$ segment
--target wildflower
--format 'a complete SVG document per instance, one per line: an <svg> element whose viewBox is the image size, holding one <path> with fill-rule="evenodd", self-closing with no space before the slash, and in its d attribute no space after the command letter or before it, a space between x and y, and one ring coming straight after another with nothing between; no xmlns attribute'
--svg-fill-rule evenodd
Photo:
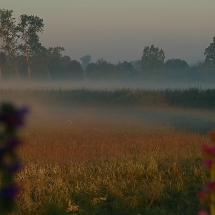
<svg viewBox="0 0 215 215"><path fill-rule="evenodd" d="M12 137L14 138L11 138L8 140L6 145L8 150L15 150L13 149L17 148L17 145L18 147L21 143L20 139L16 137L17 138Z"/></svg>
<svg viewBox="0 0 215 215"><path fill-rule="evenodd" d="M202 152L205 153L207 154L205 155L215 155L215 146L213 146L203 145L202 148Z"/></svg>
<svg viewBox="0 0 215 215"><path fill-rule="evenodd" d="M2 145L0 149L0 163L1 177L0 200L1 212L8 212L13 210L15 197L18 195L20 188L15 182L14 174L20 169L22 165L15 150L21 143L20 139L16 136L16 132L18 128L24 124L24 115L28 112L28 108L24 107L25 108L16 109L13 105L9 104L3 104L0 110L0 123L2 123L5 128L0 135L0 140L2 141Z"/></svg>
<svg viewBox="0 0 215 215"><path fill-rule="evenodd" d="M3 166L4 170L9 173L14 173L21 169L22 165L20 161L16 161L16 162Z"/></svg>
<svg viewBox="0 0 215 215"><path fill-rule="evenodd" d="M206 212L208 211L202 210L198 212L198 215L210 215Z"/></svg>
<svg viewBox="0 0 215 215"><path fill-rule="evenodd" d="M3 148L0 148L0 158L4 155L6 150L5 147L1 147Z"/></svg>
<svg viewBox="0 0 215 215"><path fill-rule="evenodd" d="M199 193L198 194L199 197L202 202L207 202L208 204L209 202L211 215L215 215L215 201L214 203L215 195L215 146L202 145L202 151L204 154L206 159L204 160L203 161L203 165L207 168L209 168L210 174L210 181L204 186L202 191ZM198 212L198 215L208 215L208 213L206 211L202 210ZM215 141L215 131L212 131L211 134L212 140Z"/></svg>
<svg viewBox="0 0 215 215"><path fill-rule="evenodd" d="M203 201L206 200L207 196L207 193L202 191L198 193L198 197Z"/></svg>
<svg viewBox="0 0 215 215"><path fill-rule="evenodd" d="M215 182L209 182L204 186L203 190L208 191L215 190Z"/></svg>
<svg viewBox="0 0 215 215"><path fill-rule="evenodd" d="M215 141L215 131L214 129L211 133L211 137L212 141Z"/></svg>
<svg viewBox="0 0 215 215"><path fill-rule="evenodd" d="M210 159L205 159L207 160L203 160L203 166L206 168L210 169L212 167L213 163L214 162Z"/></svg>
<svg viewBox="0 0 215 215"><path fill-rule="evenodd" d="M0 192L0 197L5 199L6 200L12 200L16 197L19 192L20 188L15 184L12 184L8 186L2 188Z"/></svg>
<svg viewBox="0 0 215 215"><path fill-rule="evenodd" d="M8 104L4 104L3 106L2 104L2 110L0 114L0 120L8 126L15 127L19 127L23 125L24 123L24 115L29 112L27 107L21 108L16 110L12 105Z"/></svg>
<svg viewBox="0 0 215 215"><path fill-rule="evenodd" d="M202 146L202 152L205 153L209 153L210 151L210 149L208 145L204 144Z"/></svg>

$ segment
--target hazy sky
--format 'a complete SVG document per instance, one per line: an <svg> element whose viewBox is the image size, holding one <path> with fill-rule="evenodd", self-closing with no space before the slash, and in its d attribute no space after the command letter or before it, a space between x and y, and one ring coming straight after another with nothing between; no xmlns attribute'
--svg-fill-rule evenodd
<svg viewBox="0 0 215 215"><path fill-rule="evenodd" d="M87 54L91 55L93 61L102 58L108 61L115 63L126 60L137 60L141 58L144 47L153 44L161 48L165 51L166 59L173 58L179 58L184 59L189 63L193 63L204 59L204 49L209 46L215 34L215 27L214 23L215 17L215 0L1 0L1 8L14 10L14 15L17 19L21 14L36 15L44 19L45 28L41 38L42 44L47 47L62 46L67 50L63 53L68 55L73 59L79 60L79 58Z"/></svg>

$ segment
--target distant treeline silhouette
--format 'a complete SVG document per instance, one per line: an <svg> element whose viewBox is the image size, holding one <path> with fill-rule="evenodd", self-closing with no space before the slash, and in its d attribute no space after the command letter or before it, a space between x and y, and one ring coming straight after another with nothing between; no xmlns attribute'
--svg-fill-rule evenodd
<svg viewBox="0 0 215 215"><path fill-rule="evenodd" d="M189 65L184 59L167 59L165 62L165 52L161 49L153 45L145 47L141 59L134 61L125 61L113 64L101 58L95 62L91 62L91 55L86 55L80 58L81 61L73 60L68 56L61 54L65 49L59 46L47 48L41 44L39 34L44 32L44 25L43 20L37 16L24 14L20 16L17 22L13 15L13 10L0 9L0 79L15 79L48 80L96 80L115 80L119 81L130 80L139 80L141 79L151 81L163 80L176 81L195 81L199 80L204 81L215 81L215 36L209 47L204 50L205 60L202 62L198 62L194 65Z"/></svg>

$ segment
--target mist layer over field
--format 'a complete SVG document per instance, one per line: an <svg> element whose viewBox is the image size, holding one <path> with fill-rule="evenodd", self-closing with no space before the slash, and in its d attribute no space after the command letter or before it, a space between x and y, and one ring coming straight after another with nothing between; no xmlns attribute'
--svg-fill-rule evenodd
<svg viewBox="0 0 215 215"><path fill-rule="evenodd" d="M26 105L30 107L30 112L26 125L21 134L25 142L19 151L25 167L17 176L18 183L22 185L23 189L17 201L18 205L17 214L23 215L34 214L52 214L57 211L59 215L68 214L68 210L80 214L132 215L141 214L173 214L180 215L182 210L185 214L196 214L199 207L198 199L196 194L201 188L202 184L206 183L207 175L201 164L202 154L200 150L202 144L210 141L208 134L214 127L215 118L214 103L214 90L195 89L177 90L159 90L124 88L120 89L88 88L83 89L76 87L70 89L65 86L20 85L10 87L9 85L0 89L0 102L12 102L19 106Z"/></svg>
<svg viewBox="0 0 215 215"><path fill-rule="evenodd" d="M115 90L123 88L140 89L158 90L173 89L186 89L193 88L206 89L210 89L214 88L214 83L198 82L193 82L189 83L185 82L158 81L152 82L142 81L94 81L90 80L76 81L26 81L28 80L20 81L22 80L14 81L10 81L12 80L8 81L0 82L0 89L63 89L61 90L70 89L79 89L86 88L84 89L107 90Z"/></svg>
<svg viewBox="0 0 215 215"><path fill-rule="evenodd" d="M74 85L70 83L61 86L57 83L48 85L47 83L29 83L24 85L23 83L17 83L13 85L2 85L1 92L1 101L11 101L19 105L25 104L30 107L31 111L30 119L34 124L41 116L45 124L45 118L51 118L57 121L62 120L74 122L74 119L84 122L85 121L99 122L101 119L111 122L114 126L115 122L124 124L129 123L149 125L150 126L167 126L175 129L179 129L196 132L204 133L210 131L215 125L214 105L212 96L213 90L210 91L198 88L183 89L177 90L163 90L141 89L129 88L115 89L116 85L109 85L109 89L101 90L99 85L85 85L90 88L80 88L83 83Z"/></svg>

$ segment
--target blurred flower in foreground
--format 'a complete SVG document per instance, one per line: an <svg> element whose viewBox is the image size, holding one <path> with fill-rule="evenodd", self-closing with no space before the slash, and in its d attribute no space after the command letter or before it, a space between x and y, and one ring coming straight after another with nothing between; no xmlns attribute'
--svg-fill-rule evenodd
<svg viewBox="0 0 215 215"><path fill-rule="evenodd" d="M204 157L203 159L203 163L204 167L208 169L210 173L210 181L206 183L201 192L198 193L198 195L200 199L201 202L206 203L210 205L210 213L211 215L215 215L215 144L213 145L203 145L202 148L202 152ZM213 143L215 143L215 130L211 132L211 138ZM202 210L198 212L198 215L209 215L206 211Z"/></svg>
<svg viewBox="0 0 215 215"><path fill-rule="evenodd" d="M21 162L18 157L16 153L16 148L21 144L21 140L17 136L17 129L24 124L25 115L28 113L28 108L25 107L21 108L16 108L12 105L7 103L8 104L3 104L0 108L0 123L3 128L0 134L0 165L1 177L0 200L0 208L1 214L6 214L14 209L14 201L19 192L20 188L15 182L14 178L15 174L22 166Z"/></svg>
<svg viewBox="0 0 215 215"><path fill-rule="evenodd" d="M207 212L207 211L202 210L198 212L198 215L209 215Z"/></svg>

